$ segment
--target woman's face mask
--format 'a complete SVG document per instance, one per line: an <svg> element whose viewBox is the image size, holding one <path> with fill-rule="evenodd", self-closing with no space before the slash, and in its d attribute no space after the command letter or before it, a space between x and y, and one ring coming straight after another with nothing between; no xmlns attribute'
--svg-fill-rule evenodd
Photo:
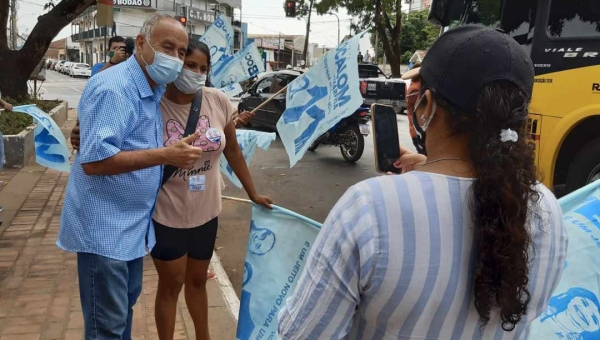
<svg viewBox="0 0 600 340"><path fill-rule="evenodd" d="M207 74L199 74L184 68L178 77L174 82L174 84L180 92L187 94L194 94L200 91L201 88L204 87L207 79Z"/></svg>
<svg viewBox="0 0 600 340"><path fill-rule="evenodd" d="M415 105L412 113L413 117L413 124L415 128L417 135L417 147L419 152L425 155L427 154L425 144L426 135L426 131L432 120L435 114L437 108L434 100L432 106L432 111L426 119L426 115L427 117L426 107L421 110L419 110L420 105L422 101L425 97L424 93L417 101ZM422 112L420 119L417 118L418 114L418 111Z"/></svg>

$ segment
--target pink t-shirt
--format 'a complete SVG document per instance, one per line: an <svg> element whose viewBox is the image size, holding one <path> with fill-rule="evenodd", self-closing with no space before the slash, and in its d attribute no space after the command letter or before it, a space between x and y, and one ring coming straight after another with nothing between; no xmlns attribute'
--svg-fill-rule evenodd
<svg viewBox="0 0 600 340"><path fill-rule="evenodd" d="M213 219L219 215L222 207L221 200L222 181L220 171L220 159L226 144L224 129L232 120L233 110L228 98L220 90L206 87L203 90L203 98L199 121L197 126L202 135L192 144L203 149L202 158L190 169L177 169L168 181L164 184L159 193L153 218L159 223L174 228L191 228L200 226ZM192 103L184 105L174 103L163 97L160 105L163 118L163 138L165 147L178 142L184 134Z"/></svg>

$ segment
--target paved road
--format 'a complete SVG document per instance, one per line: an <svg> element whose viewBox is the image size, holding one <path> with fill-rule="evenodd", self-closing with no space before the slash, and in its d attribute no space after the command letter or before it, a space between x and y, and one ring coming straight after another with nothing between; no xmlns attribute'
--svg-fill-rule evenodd
<svg viewBox="0 0 600 340"><path fill-rule="evenodd" d="M380 175L374 169L373 137L369 135L366 139L365 151L362 158L355 164L348 164L343 160L339 148L324 146L320 146L315 153L308 152L300 162L290 169L287 155L279 139L272 144L268 152L257 150L250 168L254 181L260 193L272 197L277 204L320 222L324 221L328 213L339 198L350 186L365 179ZM223 214L219 217L220 223L217 244L218 253L222 263L238 295L240 295L250 216L250 206L246 204L223 200ZM414 150L408 131L407 117L400 114L397 118L400 135L400 143ZM228 185L223 195L246 198L245 192L232 185Z"/></svg>
<svg viewBox="0 0 600 340"><path fill-rule="evenodd" d="M70 77L51 70L47 70L46 75L46 80L43 84L40 91L42 98L46 100L59 99L68 101L69 108L77 108L81 94L87 82L87 79L81 78L70 78Z"/></svg>
<svg viewBox="0 0 600 340"><path fill-rule="evenodd" d="M254 181L260 193L271 197L280 205L320 222L324 221L329 211L342 194L352 185L365 179L379 175L374 168L373 136L367 136L364 154L356 164L349 164L344 161L338 147L320 146L315 153L308 152L294 168L290 169L287 155L279 139L272 144L268 152L258 150L254 157L251 168ZM238 294L240 294L250 217L250 205L224 200L217 243L218 252L224 267ZM87 80L70 78L53 71L47 71L47 79L42 88L43 99L66 99L69 103L69 107L76 108ZM408 131L407 117L400 114L397 118L399 128L401 145L414 149ZM246 198L245 192L229 184L223 195Z"/></svg>

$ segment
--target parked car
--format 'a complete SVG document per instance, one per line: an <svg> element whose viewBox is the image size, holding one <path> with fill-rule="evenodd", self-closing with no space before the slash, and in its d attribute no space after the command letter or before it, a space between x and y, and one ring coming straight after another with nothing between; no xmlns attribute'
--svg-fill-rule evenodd
<svg viewBox="0 0 600 340"><path fill-rule="evenodd" d="M263 73L247 92L241 98L238 108L240 113L245 110L251 111L257 107L296 78L301 75L301 72L292 70L279 71ZM276 131L277 122L285 109L285 92L278 95L275 99L270 102L257 111L250 124L260 125Z"/></svg>
<svg viewBox="0 0 600 340"><path fill-rule="evenodd" d="M63 64L61 68L61 73L67 75L69 74L69 70L73 63L68 61Z"/></svg>
<svg viewBox="0 0 600 340"><path fill-rule="evenodd" d="M60 73L62 65L65 65L63 64L67 62L63 60L61 60L59 61L55 64L54 70Z"/></svg>
<svg viewBox="0 0 600 340"><path fill-rule="evenodd" d="M403 113L406 108L405 98L406 84L402 79L389 78L377 65L369 64L359 64L359 70L360 88L364 101L364 105L369 106L374 103L389 105L393 106L397 113Z"/></svg>
<svg viewBox="0 0 600 340"><path fill-rule="evenodd" d="M72 77L84 77L88 78L91 77L91 68L88 64L80 63L74 63L72 67L70 68L69 75Z"/></svg>

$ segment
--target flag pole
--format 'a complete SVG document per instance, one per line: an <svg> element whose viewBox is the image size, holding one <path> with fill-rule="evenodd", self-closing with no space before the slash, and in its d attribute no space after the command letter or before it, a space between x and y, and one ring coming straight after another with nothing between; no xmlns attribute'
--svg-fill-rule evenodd
<svg viewBox="0 0 600 340"><path fill-rule="evenodd" d="M263 107L271 101L277 96L282 93L286 90L289 84L288 84L276 93L269 98L254 109L250 112L253 113L254 113Z"/></svg>
<svg viewBox="0 0 600 340"><path fill-rule="evenodd" d="M226 196L222 196L222 199L234 201L244 203L252 204L252 201L248 200L249 199L245 199L234 197Z"/></svg>

